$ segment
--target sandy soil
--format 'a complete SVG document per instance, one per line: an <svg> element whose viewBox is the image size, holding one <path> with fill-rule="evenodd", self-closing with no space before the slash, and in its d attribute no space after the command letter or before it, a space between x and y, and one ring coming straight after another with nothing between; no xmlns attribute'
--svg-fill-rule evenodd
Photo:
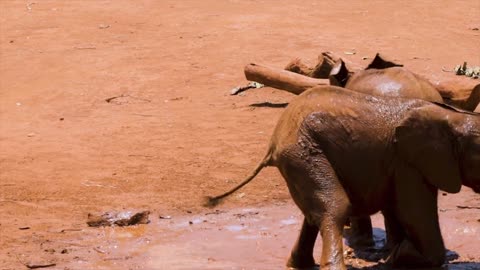
<svg viewBox="0 0 480 270"><path fill-rule="evenodd" d="M53 269L282 269L300 224L293 222L279 228L281 220L289 218L288 211L298 221L298 211L293 207L282 179L275 169L267 169L252 183L219 208L226 213L212 215L218 223L203 222L213 235L245 208L258 209L260 222L275 224L265 229L269 235L278 229L278 237L269 238L268 250L260 260L248 244L237 238L225 236L226 241L212 240L219 248L210 247L199 225L176 230L174 225L203 216L210 211L200 205L202 196L223 192L246 174L262 156L281 108L258 108L249 105L262 102L283 103L293 98L291 94L267 88L248 92L242 96L229 96L230 88L245 84L242 67L250 62L282 67L295 56L313 61L321 51L329 50L341 54L354 51L356 55L344 55L348 60L364 63L378 51L391 56L411 69L435 81L453 75L442 71L442 67L451 68L465 61L480 65L480 1L422 1L403 3L372 1L302 1L301 5L293 1L99 1L23 1L3 0L0 6L0 269L23 269L22 263L56 263ZM470 243L480 243L479 208L462 209L455 206L480 207L480 198L467 190L455 195L442 196L441 203L446 210L440 213L448 247L461 255L455 261L472 262L461 267L479 267L480 257ZM125 229L93 229L86 226L87 214L116 210L134 211L151 210L151 224ZM216 257L205 252L218 253L224 243L232 253ZM174 216L167 227L157 216L166 214ZM114 252L116 241L124 241L123 253ZM464 224L463 236L456 236L457 225Z"/></svg>

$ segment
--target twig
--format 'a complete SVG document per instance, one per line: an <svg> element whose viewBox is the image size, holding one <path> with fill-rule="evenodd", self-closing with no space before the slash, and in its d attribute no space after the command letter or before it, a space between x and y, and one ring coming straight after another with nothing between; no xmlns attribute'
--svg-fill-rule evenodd
<svg viewBox="0 0 480 270"><path fill-rule="evenodd" d="M456 207L460 209L480 209L480 207L470 206L465 206L457 205Z"/></svg>
<svg viewBox="0 0 480 270"><path fill-rule="evenodd" d="M20 263L26 267L30 269L33 269L44 268L56 266L56 263L42 264L31 264L25 263L21 261L17 254L15 254L15 256L19 263Z"/></svg>
<svg viewBox="0 0 480 270"><path fill-rule="evenodd" d="M443 66L442 67L442 71L445 72L455 72L452 70L450 70L446 68Z"/></svg>
<svg viewBox="0 0 480 270"><path fill-rule="evenodd" d="M58 233L62 233L72 231L82 231L82 229L63 229Z"/></svg>
<svg viewBox="0 0 480 270"><path fill-rule="evenodd" d="M122 95L111 97L104 100L108 103L109 103L113 100L119 98L127 96L123 94L120 94Z"/></svg>
<svg viewBox="0 0 480 270"><path fill-rule="evenodd" d="M94 46L77 46L75 47L74 48L74 49L83 50L96 49L96 47Z"/></svg>
<svg viewBox="0 0 480 270"><path fill-rule="evenodd" d="M101 250L98 248L95 247L92 249L99 253L103 254L107 253L105 251Z"/></svg>
<svg viewBox="0 0 480 270"><path fill-rule="evenodd" d="M127 97L134 99L139 100L150 103L152 101L150 100L141 98L133 96L126 94L120 94L122 95L111 97L104 100L108 103L109 103L114 100L118 98Z"/></svg>

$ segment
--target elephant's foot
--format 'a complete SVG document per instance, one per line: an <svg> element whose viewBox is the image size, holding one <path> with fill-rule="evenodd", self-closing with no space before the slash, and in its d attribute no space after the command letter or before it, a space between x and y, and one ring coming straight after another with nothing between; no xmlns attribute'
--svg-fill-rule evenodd
<svg viewBox="0 0 480 270"><path fill-rule="evenodd" d="M413 245L409 240L403 240L402 242L393 248L391 253L386 262L396 268L399 267L405 267L409 268L414 267L439 267L444 264L445 256L440 254L437 256L430 258L428 258L420 253Z"/></svg>
<svg viewBox="0 0 480 270"><path fill-rule="evenodd" d="M318 265L316 264L314 259L313 256L309 255L299 255L292 253L290 257L287 262L287 267L291 269L300 269L304 270L309 269L318 269Z"/></svg>
<svg viewBox="0 0 480 270"><path fill-rule="evenodd" d="M349 246L355 249L359 248L359 249L371 247L375 246L375 243L371 234L358 234L353 232L349 232L349 235L347 235L347 239L348 243Z"/></svg>
<svg viewBox="0 0 480 270"><path fill-rule="evenodd" d="M350 217L350 228L347 230L345 230L349 246L353 248L360 248L371 247L375 245L372 230L373 230L370 218L369 216L364 216L360 217Z"/></svg>

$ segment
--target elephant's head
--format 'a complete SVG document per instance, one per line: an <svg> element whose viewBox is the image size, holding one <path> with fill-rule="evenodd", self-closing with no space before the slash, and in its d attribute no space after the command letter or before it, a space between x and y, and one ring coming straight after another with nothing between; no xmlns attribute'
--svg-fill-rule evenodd
<svg viewBox="0 0 480 270"><path fill-rule="evenodd" d="M480 114L463 111L444 104L431 105L412 110L409 115L395 131L395 146L399 156L411 166L416 168L430 184L444 191L455 193L459 191L462 184L471 188L476 192L480 194Z"/></svg>
<svg viewBox="0 0 480 270"><path fill-rule="evenodd" d="M349 70L346 66L344 61L340 57L335 63L332 68L328 77L331 85L342 87L345 87L346 84L351 76L352 76L353 72ZM403 67L403 65L394 62L387 59L383 56L377 53L373 59L370 63L364 70L373 69L384 69L394 67Z"/></svg>

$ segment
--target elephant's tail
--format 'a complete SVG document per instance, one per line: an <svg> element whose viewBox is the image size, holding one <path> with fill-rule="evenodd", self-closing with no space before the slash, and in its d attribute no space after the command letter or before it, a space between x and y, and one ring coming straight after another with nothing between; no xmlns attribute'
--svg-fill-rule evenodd
<svg viewBox="0 0 480 270"><path fill-rule="evenodd" d="M241 188L255 178L255 177L264 167L271 166L272 160L272 151L270 148L269 150L261 162L259 162L255 169L254 169L248 177L235 187L227 192L224 193L215 197L207 196L203 205L206 207L213 207L217 205L226 197L230 195L236 191Z"/></svg>

